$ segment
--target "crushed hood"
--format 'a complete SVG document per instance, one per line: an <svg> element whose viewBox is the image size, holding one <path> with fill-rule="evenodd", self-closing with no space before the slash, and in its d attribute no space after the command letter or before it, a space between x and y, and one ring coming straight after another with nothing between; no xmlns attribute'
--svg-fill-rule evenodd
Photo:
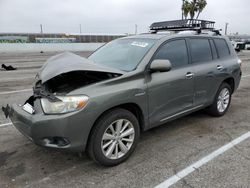
<svg viewBox="0 0 250 188"><path fill-rule="evenodd" d="M116 69L111 68L98 65L88 59L82 57L75 54L68 52L64 52L66 53L59 54L48 59L46 63L43 65L38 75L42 83L44 83L49 80L64 73L66 73L76 71L88 71L103 72L120 74L124 74L124 72Z"/></svg>

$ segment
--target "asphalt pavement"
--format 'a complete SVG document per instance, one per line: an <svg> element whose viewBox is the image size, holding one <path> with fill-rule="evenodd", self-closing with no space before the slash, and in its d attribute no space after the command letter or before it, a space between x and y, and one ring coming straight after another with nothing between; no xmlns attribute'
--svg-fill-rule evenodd
<svg viewBox="0 0 250 188"><path fill-rule="evenodd" d="M100 166L92 161L84 154L80 156L76 154L60 152L46 149L35 145L28 140L17 131L4 116L0 111L0 187L28 187L32 188L39 187L103 187L154 187L163 182L167 181L176 174L203 158L208 156L216 150L245 134L250 131L250 51L240 52L239 56L243 62L242 66L243 74L240 86L233 96L231 106L226 115L220 118L211 117L202 111L197 112L182 118L145 132L141 134L141 138L137 148L133 155L124 163L118 166L109 168ZM208 161L192 172L188 174L172 185L172 187L193 187L197 188L202 187L209 187L213 188L220 187L250 187L250 137L246 139L228 150L221 153L216 157ZM18 103L22 104L32 93L31 89L37 72L44 62L55 53L0 53L0 65L3 63L17 67L19 70L8 72L0 70L0 106L13 103ZM86 56L91 52L82 52L78 55Z"/></svg>

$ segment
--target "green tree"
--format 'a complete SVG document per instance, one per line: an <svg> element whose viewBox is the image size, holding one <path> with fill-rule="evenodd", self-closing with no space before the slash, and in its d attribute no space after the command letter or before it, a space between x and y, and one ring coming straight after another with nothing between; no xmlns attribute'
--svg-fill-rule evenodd
<svg viewBox="0 0 250 188"><path fill-rule="evenodd" d="M184 0L183 3L182 8L183 14L186 20L187 19L189 14L190 18L190 19L194 19L194 18L197 12L196 20L197 19L198 19L200 15L201 12L203 11L207 4L206 0L194 0L190 1L188 0Z"/></svg>
<svg viewBox="0 0 250 188"><path fill-rule="evenodd" d="M203 11L207 4L206 0L198 0L196 4L196 6L198 13L196 19L198 19L201 12Z"/></svg>
<svg viewBox="0 0 250 188"><path fill-rule="evenodd" d="M195 14L197 11L197 0L193 0L190 2L190 6L191 4L189 15L190 13L190 18L193 19L195 15Z"/></svg>
<svg viewBox="0 0 250 188"><path fill-rule="evenodd" d="M191 8L191 5L189 1L188 0L184 0L183 3L182 8L183 14L185 19L187 19Z"/></svg>

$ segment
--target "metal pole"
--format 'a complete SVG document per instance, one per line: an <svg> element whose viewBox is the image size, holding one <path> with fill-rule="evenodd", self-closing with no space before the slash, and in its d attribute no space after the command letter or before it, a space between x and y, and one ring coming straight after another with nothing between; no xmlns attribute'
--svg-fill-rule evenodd
<svg viewBox="0 0 250 188"><path fill-rule="evenodd" d="M43 27L41 23L40 26L40 33L43 34Z"/></svg>
<svg viewBox="0 0 250 188"><path fill-rule="evenodd" d="M227 35L227 32L229 23L226 23L225 26L225 35Z"/></svg>
<svg viewBox="0 0 250 188"><path fill-rule="evenodd" d="M79 25L80 33L81 35L82 31L81 24Z"/></svg>
<svg viewBox="0 0 250 188"><path fill-rule="evenodd" d="M139 25L135 24L135 36L137 34L137 30L138 26Z"/></svg>

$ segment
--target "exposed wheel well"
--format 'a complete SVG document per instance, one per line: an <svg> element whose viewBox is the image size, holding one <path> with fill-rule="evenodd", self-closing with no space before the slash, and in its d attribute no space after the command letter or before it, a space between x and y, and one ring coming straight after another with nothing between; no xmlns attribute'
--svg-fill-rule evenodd
<svg viewBox="0 0 250 188"><path fill-rule="evenodd" d="M88 147L90 135L91 135L94 127L100 118L107 113L113 110L118 108L125 109L131 112L137 119L139 123L140 129L143 130L144 130L145 121L144 120L144 116L141 109L137 104L133 103L124 103L126 104L122 104L111 108L102 113L96 120L93 126L92 127L88 137L87 146Z"/></svg>
<svg viewBox="0 0 250 188"><path fill-rule="evenodd" d="M232 94L234 92L235 86L234 78L231 77L226 79L222 82L224 82L230 85L232 90Z"/></svg>
<svg viewBox="0 0 250 188"><path fill-rule="evenodd" d="M140 129L143 129L145 124L144 119L144 117L141 109L137 104L133 103L126 103L128 104L123 104L116 107L114 108L123 108L129 111L136 116L137 119L139 123L140 127Z"/></svg>
<svg viewBox="0 0 250 188"><path fill-rule="evenodd" d="M143 129L145 124L144 119L144 117L141 109L137 104L133 103L124 103L126 104L122 104L111 108L107 110L100 115L95 122L97 122L99 118L103 116L104 114L117 108L120 108L125 109L131 112L137 119L139 123L140 127L140 129Z"/></svg>

